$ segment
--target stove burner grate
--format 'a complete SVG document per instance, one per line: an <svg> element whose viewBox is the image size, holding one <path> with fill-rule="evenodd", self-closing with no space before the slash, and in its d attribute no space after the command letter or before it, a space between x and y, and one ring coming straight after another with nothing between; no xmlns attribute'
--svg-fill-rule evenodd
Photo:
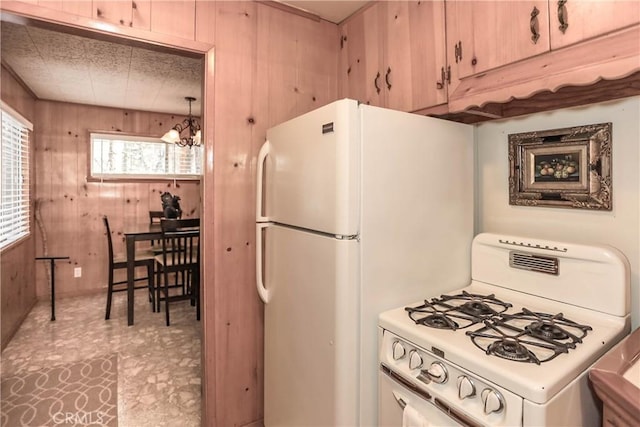
<svg viewBox="0 0 640 427"><path fill-rule="evenodd" d="M500 314L507 310L512 305L496 299L493 294L489 295L475 295L462 290L462 293L454 295L443 295L439 298L433 298L430 300L425 300L423 305L415 307L404 307L410 317L415 323L434 328L455 330L469 327L480 322L484 319ZM421 317L423 313L425 316Z"/></svg>
<svg viewBox="0 0 640 427"><path fill-rule="evenodd" d="M563 313L558 313L554 315L543 313L533 312L525 308L521 312L508 316L513 320L519 319L532 322L524 328L533 337L541 339L546 339L556 341L565 341L571 344L581 343L583 339L592 328L587 325L582 325L575 322L564 317Z"/></svg>
<svg viewBox="0 0 640 427"><path fill-rule="evenodd" d="M415 307L404 307L408 313L409 317L417 324L439 329L448 329L454 331L458 329L467 327L478 322L478 319L468 316L457 315L454 313L449 313L449 310L442 310L437 307L433 300L429 301L425 300L423 305Z"/></svg>
<svg viewBox="0 0 640 427"><path fill-rule="evenodd" d="M555 314L537 313L524 308L520 312L513 314L503 314L484 320L484 327L474 331L469 331L465 334L471 337L473 343L489 355L495 355L506 359L539 364L550 360L563 353L568 353L570 349L575 349L577 344L582 342L588 331L593 329L589 326L582 325L565 318L562 313Z"/></svg>
<svg viewBox="0 0 640 427"><path fill-rule="evenodd" d="M463 290L462 293L454 295L442 295L437 302L445 306L449 307L470 315L480 317L486 317L499 314L505 312L508 308L512 307L512 304L497 299L494 294L486 295L471 294Z"/></svg>

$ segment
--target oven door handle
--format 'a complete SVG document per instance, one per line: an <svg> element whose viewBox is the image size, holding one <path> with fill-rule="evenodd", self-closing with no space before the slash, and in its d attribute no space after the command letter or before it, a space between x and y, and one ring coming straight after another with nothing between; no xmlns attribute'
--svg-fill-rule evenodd
<svg viewBox="0 0 640 427"><path fill-rule="evenodd" d="M380 363L380 370L388 377L398 384L425 399L427 402L446 414L452 419L456 421L461 425L467 427L481 427L483 426L451 407L443 401L437 398L433 399L431 395L425 391L421 389L390 369L384 363ZM392 391L394 397L399 406L404 410L407 404L405 400L396 393Z"/></svg>
<svg viewBox="0 0 640 427"><path fill-rule="evenodd" d="M406 388L425 399L430 401L433 397L428 393L421 389L393 371L384 364L380 364L380 368L382 372L397 383ZM404 409L406 402L402 401L402 404L394 392L394 397L398 402L399 405Z"/></svg>

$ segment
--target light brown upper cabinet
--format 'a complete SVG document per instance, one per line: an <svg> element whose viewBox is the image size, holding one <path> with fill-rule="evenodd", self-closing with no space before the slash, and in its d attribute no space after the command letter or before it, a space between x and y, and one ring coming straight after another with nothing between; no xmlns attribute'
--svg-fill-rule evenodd
<svg viewBox="0 0 640 427"><path fill-rule="evenodd" d="M382 82L383 76L381 72L382 54L382 15L383 3L376 3L354 15L347 21L340 25L340 45L339 70L339 96L351 98L370 105L384 106L384 94L382 90Z"/></svg>
<svg viewBox="0 0 640 427"><path fill-rule="evenodd" d="M571 0L550 0L549 5L551 16L551 49L556 49L631 26L640 22L640 1L636 0L598 1Z"/></svg>
<svg viewBox="0 0 640 427"><path fill-rule="evenodd" d="M356 99L368 104L382 106L404 111L414 111L445 103L447 99L447 77L444 14L444 1L399 1L375 3L350 18L341 25L340 84L340 96Z"/></svg>
<svg viewBox="0 0 640 427"><path fill-rule="evenodd" d="M93 18L102 20L112 23L140 29L144 29L159 33L175 36L191 40L195 40L195 0L136 0L128 1L106 0L93 0Z"/></svg>
<svg viewBox="0 0 640 427"><path fill-rule="evenodd" d="M448 74L446 62L445 25L445 6L443 1L401 1L397 2L384 2L385 29L384 50L382 71L384 75L383 85L386 90L386 107L404 111L413 111L445 103L447 99L447 84Z"/></svg>
<svg viewBox="0 0 640 427"><path fill-rule="evenodd" d="M530 0L528 1L447 1L447 48L454 51L454 62L451 67L456 67L459 78L463 78L544 53L550 51L548 4L547 0Z"/></svg>
<svg viewBox="0 0 640 427"><path fill-rule="evenodd" d="M93 18L105 21L111 23L136 28L150 30L151 7L150 0L136 0L128 1L106 0L93 0Z"/></svg>
<svg viewBox="0 0 640 427"><path fill-rule="evenodd" d="M91 1L75 0L38 0L37 2L27 1L31 3L36 3L40 6L61 11L75 15L91 18L92 16L92 5Z"/></svg>
<svg viewBox="0 0 640 427"><path fill-rule="evenodd" d="M191 40L195 40L195 0L174 0L170 1L164 0L151 0L151 31L175 36Z"/></svg>

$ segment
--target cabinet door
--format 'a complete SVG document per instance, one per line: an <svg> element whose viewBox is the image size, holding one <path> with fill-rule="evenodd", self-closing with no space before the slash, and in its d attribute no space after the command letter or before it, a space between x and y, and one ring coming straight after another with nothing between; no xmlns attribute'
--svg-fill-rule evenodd
<svg viewBox="0 0 640 427"><path fill-rule="evenodd" d="M369 105L383 106L383 85L384 77L381 66L382 46L381 10L384 5L383 3L376 3L353 16L346 22L341 25L341 45L339 79L340 83L340 96L358 100Z"/></svg>
<svg viewBox="0 0 640 427"><path fill-rule="evenodd" d="M132 3L128 1L93 0L93 18L103 20L114 24L118 24L128 26L132 26Z"/></svg>
<svg viewBox="0 0 640 427"><path fill-rule="evenodd" d="M636 24L640 23L640 1L634 0L588 1L564 0L551 0L549 5L551 16L551 49L556 49Z"/></svg>
<svg viewBox="0 0 640 427"><path fill-rule="evenodd" d="M161 0L151 0L151 6L152 10L151 19L151 31L180 37L191 40L195 40L195 0L175 0L171 1Z"/></svg>
<svg viewBox="0 0 640 427"><path fill-rule="evenodd" d="M57 0L40 0L36 3L40 6L62 11L75 15L80 16L88 17L92 17L92 6L91 2L85 1Z"/></svg>
<svg viewBox="0 0 640 427"><path fill-rule="evenodd" d="M123 25L129 27L150 30L150 0L116 1L118 0L93 0L93 18L103 20L115 24Z"/></svg>
<svg viewBox="0 0 640 427"><path fill-rule="evenodd" d="M508 64L546 52L550 51L548 4L547 0L529 0L525 1L461 1L447 2L447 18L456 20L457 34L447 29L448 46L460 44L462 56L457 65L459 77L462 78Z"/></svg>
<svg viewBox="0 0 640 427"><path fill-rule="evenodd" d="M385 34L383 70L384 76L382 84L387 92L387 107L404 111L413 111L441 104L446 102L446 79L443 75L446 71L444 8L444 1L400 1L385 3Z"/></svg>

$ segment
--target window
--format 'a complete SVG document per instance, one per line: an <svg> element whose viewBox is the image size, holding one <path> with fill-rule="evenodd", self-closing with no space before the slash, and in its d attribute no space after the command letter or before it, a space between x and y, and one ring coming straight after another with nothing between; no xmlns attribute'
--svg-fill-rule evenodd
<svg viewBox="0 0 640 427"><path fill-rule="evenodd" d="M195 179L199 178L202 172L202 147L180 147L174 144L165 143L158 138L143 137L130 135L95 133L91 133L91 150L90 173L91 177L101 179L157 179L170 178Z"/></svg>
<svg viewBox="0 0 640 427"><path fill-rule="evenodd" d="M2 102L0 111L2 125L0 159L0 250L30 233L30 212L29 149L29 131L33 129L31 123Z"/></svg>

